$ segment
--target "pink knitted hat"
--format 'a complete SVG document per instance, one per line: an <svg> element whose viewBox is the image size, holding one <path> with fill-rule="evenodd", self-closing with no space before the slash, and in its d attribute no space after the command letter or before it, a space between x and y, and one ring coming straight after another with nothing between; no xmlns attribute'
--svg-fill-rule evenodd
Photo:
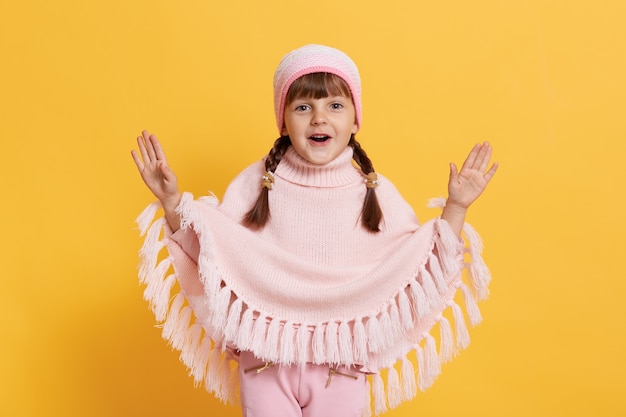
<svg viewBox="0 0 626 417"><path fill-rule="evenodd" d="M361 123L361 84L358 70L354 62L344 53L334 48L322 45L310 44L299 48L290 52L283 57L274 75L274 105L277 124L280 133L284 124L284 111L285 101L289 88L296 79L307 74L322 72L331 73L340 77L348 84L352 95L356 113L356 121L359 128Z"/></svg>

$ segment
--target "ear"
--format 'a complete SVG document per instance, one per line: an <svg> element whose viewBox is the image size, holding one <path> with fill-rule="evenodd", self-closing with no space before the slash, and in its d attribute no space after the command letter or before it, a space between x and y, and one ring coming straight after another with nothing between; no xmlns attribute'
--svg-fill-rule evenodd
<svg viewBox="0 0 626 417"><path fill-rule="evenodd" d="M354 125L351 131L352 134L356 134L359 130L359 128L358 124L355 119Z"/></svg>
<svg viewBox="0 0 626 417"><path fill-rule="evenodd" d="M281 135L284 136L288 136L288 133L285 125L283 125L283 127L281 131Z"/></svg>

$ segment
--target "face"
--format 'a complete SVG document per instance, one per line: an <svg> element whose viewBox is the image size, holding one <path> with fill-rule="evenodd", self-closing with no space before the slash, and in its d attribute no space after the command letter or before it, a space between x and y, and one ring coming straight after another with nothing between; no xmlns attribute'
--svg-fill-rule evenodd
<svg viewBox="0 0 626 417"><path fill-rule="evenodd" d="M327 164L336 158L346 148L352 134L356 134L358 130L356 119L355 109L351 99L343 96L336 96L316 99L312 98L297 98L290 103L286 104L284 114L285 125L281 134L290 136L293 147L301 157L313 164L320 165Z"/></svg>

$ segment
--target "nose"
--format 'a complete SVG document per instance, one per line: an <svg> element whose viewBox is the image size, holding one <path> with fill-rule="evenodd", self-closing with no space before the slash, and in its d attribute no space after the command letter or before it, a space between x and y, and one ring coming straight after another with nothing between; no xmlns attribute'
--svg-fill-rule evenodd
<svg viewBox="0 0 626 417"><path fill-rule="evenodd" d="M311 124L316 126L319 125L323 125L327 123L327 117L324 111L320 109L319 110L315 110L312 115L311 122Z"/></svg>

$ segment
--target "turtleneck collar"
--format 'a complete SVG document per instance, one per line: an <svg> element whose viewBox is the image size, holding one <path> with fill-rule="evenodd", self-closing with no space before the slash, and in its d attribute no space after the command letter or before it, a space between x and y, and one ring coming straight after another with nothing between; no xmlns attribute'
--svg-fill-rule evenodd
<svg viewBox="0 0 626 417"><path fill-rule="evenodd" d="M339 156L329 163L322 165L316 165L309 162L300 156L291 145L285 153L275 171L275 175L289 182L305 186L322 187L339 187L348 185L357 181L363 181L362 175L359 169L352 164L353 150L349 145Z"/></svg>

